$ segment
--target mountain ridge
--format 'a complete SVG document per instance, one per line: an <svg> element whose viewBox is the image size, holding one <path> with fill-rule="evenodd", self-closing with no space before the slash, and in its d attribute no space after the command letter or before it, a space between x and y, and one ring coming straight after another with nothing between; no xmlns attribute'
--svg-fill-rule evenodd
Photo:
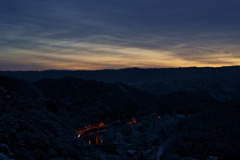
<svg viewBox="0 0 240 160"><path fill-rule="evenodd" d="M38 81L44 79L59 79L65 77L80 78L86 80L92 80L99 81L107 83L115 83L120 82L126 84L155 95L165 95L169 94L173 92L186 91L197 91L201 90L208 93L219 100L225 100L230 99L236 97L237 93L240 89L240 66L231 66L229 67L221 67L215 68L207 67L199 68L195 67L183 68L173 68L151 69L130 68L117 70L108 70L86 71L78 71L58 70L36 71L20 71L16 72L12 71L0 72L0 75L6 76L19 79L23 79L31 82Z"/></svg>

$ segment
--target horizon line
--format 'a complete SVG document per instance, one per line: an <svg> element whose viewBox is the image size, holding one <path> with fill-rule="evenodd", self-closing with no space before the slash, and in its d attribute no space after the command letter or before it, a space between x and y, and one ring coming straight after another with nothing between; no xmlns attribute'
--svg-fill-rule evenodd
<svg viewBox="0 0 240 160"><path fill-rule="evenodd" d="M195 66L183 67L165 67L153 68L155 67L151 68L137 67L136 67L116 68L118 69L111 68L113 69L109 68L103 69L96 69L90 70L92 69L86 70L88 69L81 69L83 70L79 69L74 70L68 69L54 69L38 70L0 70L0 72L36 72L53 71L99 71L114 70L118 70L135 69L140 69L144 70L151 69L179 69L196 68L221 68L236 67L240 67L240 65L233 65L231 66L220 66L216 67L210 66L199 67Z"/></svg>

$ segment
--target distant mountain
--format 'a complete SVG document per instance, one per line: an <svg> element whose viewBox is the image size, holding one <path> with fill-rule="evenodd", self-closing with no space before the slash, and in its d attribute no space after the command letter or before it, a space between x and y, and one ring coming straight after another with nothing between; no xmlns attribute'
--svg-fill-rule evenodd
<svg viewBox="0 0 240 160"><path fill-rule="evenodd" d="M156 83L165 80L185 81L187 79L191 80L192 79L209 79L221 77L240 77L239 73L240 69L240 66L234 66L230 67L220 67L216 68L208 67L197 68L199 67L179 68L171 68L149 69L131 68L115 70L108 69L104 70L97 70L93 71L81 70L76 71L64 70L57 70L35 71L0 71L0 75L12 77L20 79L23 79L27 81L35 81L43 79L57 79L65 77L75 77L100 81L109 82L115 82L120 81L126 83L132 84L147 83Z"/></svg>
<svg viewBox="0 0 240 160"><path fill-rule="evenodd" d="M0 72L0 75L2 75L25 80L30 81L37 81L43 79L57 79L65 77L74 77L83 79L88 80L93 80L100 81L108 83L112 83L121 82L125 84L130 85L137 88L148 92L155 95L165 95L169 94L173 92L186 91L190 92L194 91L199 91L204 92L219 100L225 100L233 98L237 96L240 89L240 66L234 66L232 67L225 67L213 68L209 67L201 68L194 67L186 68L174 68L152 69L144 69L134 68L115 70L80 71L55 70L39 71L10 71Z"/></svg>

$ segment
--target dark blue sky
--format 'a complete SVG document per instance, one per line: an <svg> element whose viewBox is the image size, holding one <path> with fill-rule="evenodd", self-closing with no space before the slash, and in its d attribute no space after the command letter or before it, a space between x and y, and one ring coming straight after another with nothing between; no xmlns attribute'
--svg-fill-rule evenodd
<svg viewBox="0 0 240 160"><path fill-rule="evenodd" d="M96 69L115 68L138 67L150 68L155 67L176 67L199 66L213 66L240 65L240 20L240 1L236 0L100 0L5 0L0 0L0 70L32 70L55 69Z"/></svg>

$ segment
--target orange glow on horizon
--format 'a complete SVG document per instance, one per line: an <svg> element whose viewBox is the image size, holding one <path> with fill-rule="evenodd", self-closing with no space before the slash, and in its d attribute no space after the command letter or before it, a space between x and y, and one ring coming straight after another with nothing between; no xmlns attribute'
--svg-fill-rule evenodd
<svg viewBox="0 0 240 160"><path fill-rule="evenodd" d="M58 49L53 52L46 53L46 52L39 50L10 50L6 52L7 54L0 55L0 63L7 64L6 66L2 66L0 70L29 70L47 70L51 69L62 70L91 70L114 69L118 69L135 67L142 68L168 68L189 67L193 66L200 67L213 67L232 66L240 64L240 57L234 56L238 54L239 47L234 45L208 46L200 46L196 53L189 48L178 48L178 47L166 49L149 49L129 47L125 47L113 45L103 45L91 43L69 43L71 42L61 43L57 41L55 42L49 42L61 47L63 45L67 46L65 49L59 50ZM201 53L200 50L211 50L211 53ZM86 49L82 53L81 51L82 47ZM187 54L180 55L181 51L182 52ZM71 49L72 46L75 49Z"/></svg>

